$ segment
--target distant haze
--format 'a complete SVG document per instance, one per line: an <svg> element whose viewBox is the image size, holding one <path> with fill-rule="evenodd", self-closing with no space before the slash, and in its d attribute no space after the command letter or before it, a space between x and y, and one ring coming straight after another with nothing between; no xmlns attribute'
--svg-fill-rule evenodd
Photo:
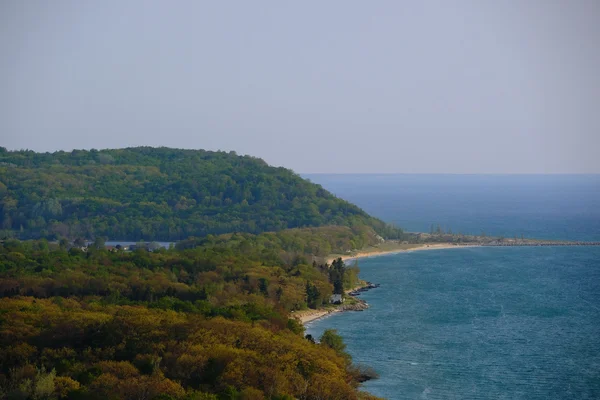
<svg viewBox="0 0 600 400"><path fill-rule="evenodd" d="M0 146L43 151L137 146L142 145L231 150L264 158L267 162L303 172L504 173L600 173L600 0L558 1L554 0L504 1L471 0L407 1L235 1L37 1L5 0L0 3Z"/></svg>

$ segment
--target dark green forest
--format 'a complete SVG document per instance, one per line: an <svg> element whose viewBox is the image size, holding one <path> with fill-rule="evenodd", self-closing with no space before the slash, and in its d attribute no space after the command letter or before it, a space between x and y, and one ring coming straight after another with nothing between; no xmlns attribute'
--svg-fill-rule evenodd
<svg viewBox="0 0 600 400"><path fill-rule="evenodd" d="M31 151L9 151L0 147L0 235L4 237L57 239L82 237L86 238L105 237L111 240L152 240L175 241L190 237L236 232L258 233L293 228L332 225L353 227L367 225L383 237L400 238L402 232L367 214L355 205L336 197L320 186L303 179L288 169L271 167L262 160L251 156L239 156L235 153L143 147L111 150L75 150L70 152L38 153Z"/></svg>

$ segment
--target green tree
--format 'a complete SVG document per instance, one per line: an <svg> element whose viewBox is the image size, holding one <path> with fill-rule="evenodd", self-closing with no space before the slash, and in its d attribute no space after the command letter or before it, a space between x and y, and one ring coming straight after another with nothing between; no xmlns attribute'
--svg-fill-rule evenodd
<svg viewBox="0 0 600 400"><path fill-rule="evenodd" d="M337 259L333 261L331 266L329 270L330 281L333 285L334 289L333 294L344 294L344 281L346 269L343 261L341 258L337 258Z"/></svg>
<svg viewBox="0 0 600 400"><path fill-rule="evenodd" d="M93 244L92 245L93 248L98 249L104 249L105 247L105 238L101 237L96 237Z"/></svg>
<svg viewBox="0 0 600 400"><path fill-rule="evenodd" d="M345 352L346 346L342 338L335 329L326 329L320 338L320 344L324 346L328 347L332 349L337 353L344 358L349 361L351 360L351 356Z"/></svg>

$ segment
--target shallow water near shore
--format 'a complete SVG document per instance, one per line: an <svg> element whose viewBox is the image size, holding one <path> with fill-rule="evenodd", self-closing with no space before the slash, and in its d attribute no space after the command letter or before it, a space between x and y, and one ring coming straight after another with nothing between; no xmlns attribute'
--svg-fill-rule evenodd
<svg viewBox="0 0 600 400"><path fill-rule="evenodd" d="M380 373L380 379L366 382L363 387L373 394L391 399L587 399L600 398L600 247L488 248L479 247L404 253L359 260L362 278L382 285L361 295L372 307L367 311L339 313L307 325L307 332L317 337L327 328L336 328L343 337L355 362L370 365Z"/></svg>

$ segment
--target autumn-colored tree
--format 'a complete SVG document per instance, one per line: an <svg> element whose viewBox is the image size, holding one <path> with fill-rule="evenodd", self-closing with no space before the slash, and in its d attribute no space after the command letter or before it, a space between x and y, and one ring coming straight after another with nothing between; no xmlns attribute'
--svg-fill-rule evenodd
<svg viewBox="0 0 600 400"><path fill-rule="evenodd" d="M351 366L342 341L335 332L326 332L319 345L304 338L304 328L296 319L290 319L290 310L306 307L307 286L317 306L331 295L334 286L329 281L329 267L311 263L300 257L292 257L289 264L279 257L261 259L260 252L241 255L231 246L214 237L213 242L191 248L156 251L115 252L99 249L83 251L45 242L7 240L0 245L0 392L17 398L156 399L219 399L232 397L236 399L307 399L332 398L357 399L360 375ZM264 244L281 237L274 235Z"/></svg>

